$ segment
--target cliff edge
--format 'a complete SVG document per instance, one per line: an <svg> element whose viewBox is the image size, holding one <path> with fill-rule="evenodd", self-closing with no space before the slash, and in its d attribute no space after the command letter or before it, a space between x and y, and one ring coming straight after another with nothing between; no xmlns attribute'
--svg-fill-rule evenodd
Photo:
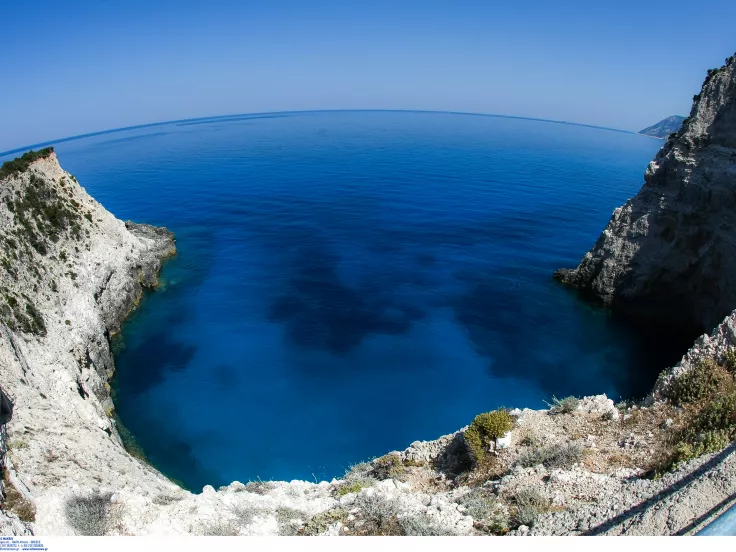
<svg viewBox="0 0 736 552"><path fill-rule="evenodd" d="M560 269L554 276L617 309L702 333L711 329L736 307L736 56L732 56L721 69L709 70L701 91L695 98L690 115L676 134L672 134L645 171L645 184L636 196L615 210L608 224L594 246L575 269Z"/></svg>

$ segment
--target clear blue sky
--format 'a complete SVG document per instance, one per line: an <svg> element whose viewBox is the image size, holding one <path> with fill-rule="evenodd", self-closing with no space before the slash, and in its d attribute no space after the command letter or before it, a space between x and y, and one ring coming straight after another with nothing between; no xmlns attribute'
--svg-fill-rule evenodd
<svg viewBox="0 0 736 552"><path fill-rule="evenodd" d="M637 130L673 113L686 115L708 67L720 66L736 49L736 2L732 1L529 1L273 0L252 1L202 0L159 1L3 0L0 6L0 151L81 133L166 120L238 113L291 110L363 108L450 110L536 117Z"/></svg>

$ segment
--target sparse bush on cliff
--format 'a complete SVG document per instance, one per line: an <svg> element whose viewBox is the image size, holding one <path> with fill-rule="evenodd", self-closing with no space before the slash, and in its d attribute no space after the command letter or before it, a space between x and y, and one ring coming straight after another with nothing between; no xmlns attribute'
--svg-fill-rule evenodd
<svg viewBox="0 0 736 552"><path fill-rule="evenodd" d="M59 195L57 190L42 178L32 174L22 196L17 199L13 204L15 219L18 224L18 230L28 243L41 255L46 255L48 251L47 239L54 243L58 242L62 234L68 230L72 238L77 239L81 238L81 228L80 224L81 216L78 211L78 203L74 209L67 199Z"/></svg>
<svg viewBox="0 0 736 552"><path fill-rule="evenodd" d="M358 462L360 463L353 464L347 469L345 474L343 478L346 480L359 479L368 476L368 475L372 468L372 465L368 462Z"/></svg>
<svg viewBox="0 0 736 552"><path fill-rule="evenodd" d="M509 521L505 509L503 508L495 495L486 489L479 488L473 490L469 493L458 500L457 503L465 507L466 513L474 519L474 526L478 529L485 532L498 535L507 533L509 529Z"/></svg>
<svg viewBox="0 0 736 552"><path fill-rule="evenodd" d="M543 493L536 489L532 488L525 488L518 491L514 496L515 507L514 518L518 525L532 526L536 521L539 515L549 510L549 501Z"/></svg>
<svg viewBox="0 0 736 552"><path fill-rule="evenodd" d="M577 463L581 462L583 458L584 450L583 446L577 442L566 442L568 443L556 444L545 447L534 447L520 454L515 464L525 467L533 467L541 464L548 468L559 468L568 469Z"/></svg>
<svg viewBox="0 0 736 552"><path fill-rule="evenodd" d="M304 513L299 510L287 507L278 507L275 512L276 519L279 529L279 535L284 536L293 536L298 534L299 530L303 524Z"/></svg>
<svg viewBox="0 0 736 552"><path fill-rule="evenodd" d="M257 481L250 481L244 485L243 490L249 492L257 494L262 495L268 494L274 487L273 483L269 481L264 482L264 481L259 480Z"/></svg>
<svg viewBox="0 0 736 552"><path fill-rule="evenodd" d="M361 519L364 523L361 528L360 534L366 535L385 536L400 536L404 534L398 518L401 510L397 502L393 500L386 499L376 494L360 494L356 499L354 506L360 510Z"/></svg>
<svg viewBox="0 0 736 552"><path fill-rule="evenodd" d="M500 409L493 411L480 414L475 417L470 426L464 433L464 437L477 460L483 457L491 443L495 444L496 440L502 437L513 428L514 423L513 419L506 409Z"/></svg>
<svg viewBox="0 0 736 552"><path fill-rule="evenodd" d="M2 291L2 297L0 297L0 322L4 323L9 328L14 331L42 336L46 336L46 329L43 317L37 309L30 298L23 293L22 297L14 294L9 290L5 288L0 288Z"/></svg>
<svg viewBox="0 0 736 552"><path fill-rule="evenodd" d="M86 496L76 496L68 499L65 508L65 513L67 520L71 526L80 536L102 536L107 534L111 528L114 517L114 512L111 501L112 493L96 493Z"/></svg>
<svg viewBox="0 0 736 552"><path fill-rule="evenodd" d="M37 151L31 150L16 158L6 162L0 167L0 180L17 173L26 171L31 163L39 159L47 157L54 152L54 147L48 147Z"/></svg>
<svg viewBox="0 0 736 552"><path fill-rule="evenodd" d="M371 464L371 468L367 475L376 479L381 480L391 479L402 480L404 477L406 472L404 464L400 455L396 454L388 454L374 460Z"/></svg>
<svg viewBox="0 0 736 552"><path fill-rule="evenodd" d="M578 409L581 400L573 396L569 396L562 399L559 399L553 395L552 403L547 403L550 408L550 414L561 414L572 413Z"/></svg>
<svg viewBox="0 0 736 552"><path fill-rule="evenodd" d="M472 469L461 474L457 480L460 484L472 487L480 486L489 481L496 480L504 475L508 472L509 466L500 456L493 454L485 454L480 458L475 460Z"/></svg>
<svg viewBox="0 0 736 552"><path fill-rule="evenodd" d="M310 518L302 529L296 534L306 536L316 536L321 534L328 530L331 525L340 522L344 523L349 515L348 510L339 506L320 513Z"/></svg>

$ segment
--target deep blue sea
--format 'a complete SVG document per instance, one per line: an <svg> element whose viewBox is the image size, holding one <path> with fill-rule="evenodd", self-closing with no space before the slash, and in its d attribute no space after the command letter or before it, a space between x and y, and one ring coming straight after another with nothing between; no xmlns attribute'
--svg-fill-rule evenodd
<svg viewBox="0 0 736 552"><path fill-rule="evenodd" d="M639 190L646 166L663 142L624 132L534 120L455 114L402 112L316 112L241 116L165 124L57 143L60 162L92 195L118 217L169 227L176 234L179 254L164 266L160 290L149 294L125 326L114 385L117 414L155 466L192 489L254 479L323 479L341 475L348 465L451 432L470 422L475 414L501 406L543 408L553 395L608 393L613 398L642 396L661 370L679 358L691 337L633 324L583 300L551 278L555 268L575 266L597 238L615 208Z"/></svg>

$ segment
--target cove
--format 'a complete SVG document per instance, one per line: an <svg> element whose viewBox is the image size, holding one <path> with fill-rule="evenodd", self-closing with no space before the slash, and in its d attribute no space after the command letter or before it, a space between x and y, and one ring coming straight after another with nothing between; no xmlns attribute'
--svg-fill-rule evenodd
<svg viewBox="0 0 736 552"><path fill-rule="evenodd" d="M597 237L615 208L638 191L646 165L663 142L646 137L590 127L511 118L416 112L319 112L232 117L158 125L62 142L55 147L63 164L97 200L119 217L167 227L176 234L178 255L163 267L160 291L149 295L125 325L123 346L116 356L116 410L153 465L193 489L255 479L331 479L351 464L460 429L476 414L499 406L542 408L554 396L607 393L614 398L641 396L649 390L660 371L678 360L693 339L661 328L637 325L586 302L550 278L556 268L575 266Z"/></svg>

